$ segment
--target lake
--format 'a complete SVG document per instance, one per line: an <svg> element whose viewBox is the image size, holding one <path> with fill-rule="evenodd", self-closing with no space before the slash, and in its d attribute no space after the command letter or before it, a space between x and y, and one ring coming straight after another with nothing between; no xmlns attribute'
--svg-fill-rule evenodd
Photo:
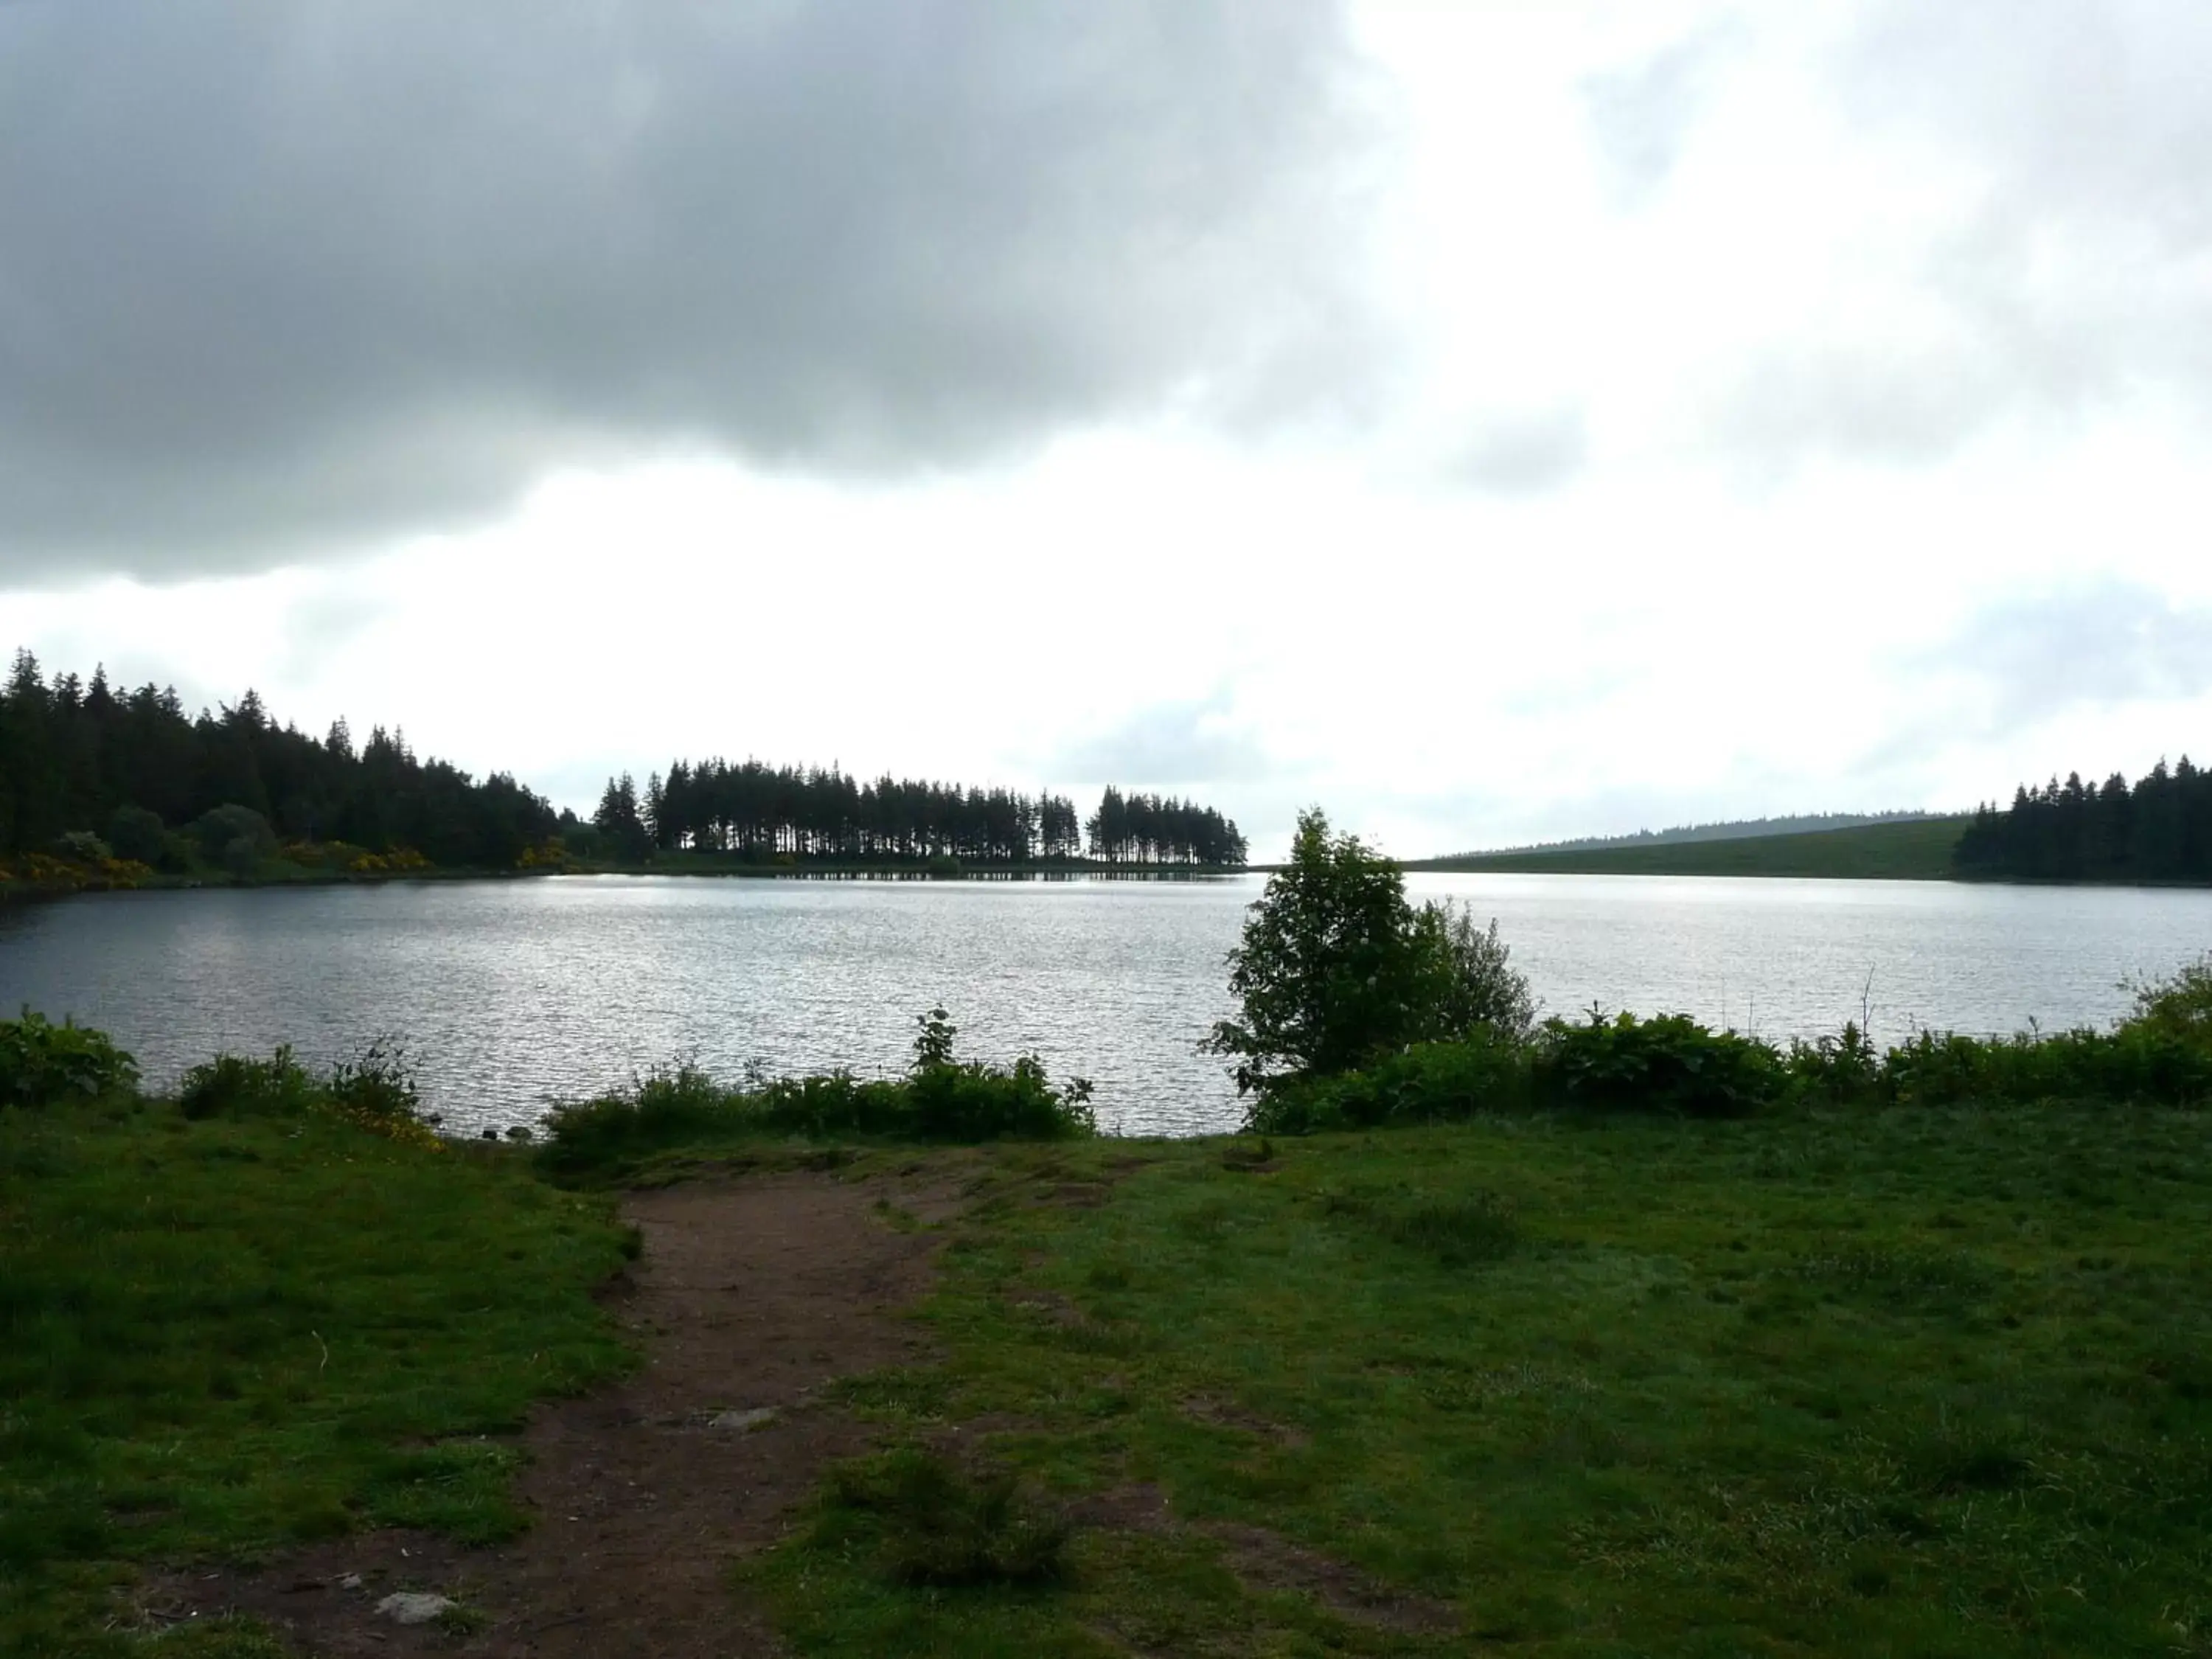
<svg viewBox="0 0 2212 1659"><path fill-rule="evenodd" d="M871 1074L903 1066L919 1013L939 1001L953 1014L963 1055L1003 1060L1034 1049L1054 1073L1091 1077L1102 1127L1128 1133L1196 1133L1234 1127L1240 1114L1222 1063L1194 1052L1200 1035L1229 1008L1223 960L1263 878L926 882L605 878L102 894L0 909L0 1008L25 1004L112 1031L158 1085L221 1049L264 1053L283 1042L319 1065L350 1055L379 1032L404 1039L431 1106L459 1131L532 1121L551 1099L580 1096L681 1056L733 1080L750 1062L781 1073L844 1066ZM2166 973L2212 945L2212 891L1677 878L1417 874L1407 880L1415 898L1453 896L1493 916L1548 1011L1683 1012L1777 1039L1832 1031L1869 1004L1878 1039L1900 1040L1918 1024L1980 1033L2106 1022L2126 1006L2124 975Z"/></svg>

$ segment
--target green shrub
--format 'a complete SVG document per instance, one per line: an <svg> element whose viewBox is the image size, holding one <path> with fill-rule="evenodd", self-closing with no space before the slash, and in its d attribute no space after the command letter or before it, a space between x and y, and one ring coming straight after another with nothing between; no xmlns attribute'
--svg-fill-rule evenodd
<svg viewBox="0 0 2212 1659"><path fill-rule="evenodd" d="M545 1117L549 1140L540 1154L544 1167L556 1173L578 1174L687 1144L769 1133L826 1139L846 1135L955 1142L1008 1139L1055 1139L1095 1133L1090 1082L1079 1077L1055 1086L1036 1055L1022 1056L1010 1068L952 1059L953 1028L941 1008L920 1017L915 1061L903 1079L861 1079L843 1070L798 1078L751 1078L742 1088L726 1088L690 1061L653 1071L628 1086L586 1101L558 1106Z"/></svg>
<svg viewBox="0 0 2212 1659"><path fill-rule="evenodd" d="M27 1006L16 1021L0 1021L0 1104L34 1108L58 1104L69 1097L94 1098L130 1090L137 1085L137 1069L132 1056L117 1048L102 1030L76 1025L68 1018L58 1026Z"/></svg>
<svg viewBox="0 0 2212 1659"><path fill-rule="evenodd" d="M1685 1014L1639 1018L1626 1011L1608 1019L1594 1008L1586 1024L1547 1021L1537 1042L1533 1078L1538 1096L1565 1105L1708 1117L1743 1115L1777 1098L1787 1077L1780 1058L1770 1045L1731 1031L1714 1032Z"/></svg>
<svg viewBox="0 0 2212 1659"><path fill-rule="evenodd" d="M189 834L202 857L210 863L230 863L234 857L251 858L253 864L276 853L277 843L275 833L261 813L238 804L226 804L210 810L190 825Z"/></svg>
<svg viewBox="0 0 2212 1659"><path fill-rule="evenodd" d="M289 1116L306 1113L316 1102L318 1092L313 1081L287 1046L279 1046L267 1060L223 1053L187 1071L180 1080L177 1103L185 1117L196 1120L220 1116Z"/></svg>
<svg viewBox="0 0 2212 1659"><path fill-rule="evenodd" d="M118 856L159 867L171 860L170 840L159 817L152 811L133 805L119 806L109 822L107 840Z"/></svg>
<svg viewBox="0 0 2212 1659"><path fill-rule="evenodd" d="M112 848L97 835L88 830L76 830L64 833L57 841L54 850L57 855L66 860L86 864L100 864L113 857Z"/></svg>
<svg viewBox="0 0 2212 1659"><path fill-rule="evenodd" d="M1255 1098L1248 1109L1247 1127L1255 1133L1309 1133L1328 1130L1463 1121L1478 1114L1524 1109L1530 1101L1530 1051L1528 1046L1495 1029L1480 1028L1461 1041L1419 1044L1377 1061L1362 1071L1291 1083Z"/></svg>
<svg viewBox="0 0 2212 1659"><path fill-rule="evenodd" d="M592 1099L557 1105L544 1118L549 1138L539 1156L544 1166L558 1173L575 1173L688 1141L708 1139L730 1131L739 1118L738 1096L718 1085L704 1071L688 1060L670 1067L656 1067L623 1090L610 1091Z"/></svg>
<svg viewBox="0 0 2212 1659"><path fill-rule="evenodd" d="M224 1054L187 1071L180 1082L177 1103L184 1115L193 1120L221 1116L295 1116L319 1110L390 1139L431 1150L443 1147L431 1121L423 1117L413 1074L401 1047L386 1036L373 1039L356 1059L337 1064L327 1077L319 1080L297 1062L289 1046L280 1046L267 1060Z"/></svg>
<svg viewBox="0 0 2212 1659"><path fill-rule="evenodd" d="M1079 1078L1061 1090L1052 1086L1042 1061L1036 1055L1024 1055L1009 1070L976 1062L934 1066L917 1071L903 1085L906 1130L921 1139L967 1142L1007 1138L1050 1139L1091 1133L1096 1121L1087 1103L1091 1086Z"/></svg>
<svg viewBox="0 0 2212 1659"><path fill-rule="evenodd" d="M332 1071L326 1091L333 1104L347 1115L386 1121L420 1119L420 1100L414 1072L401 1043L387 1035L373 1037L355 1060L340 1062Z"/></svg>
<svg viewBox="0 0 2212 1659"><path fill-rule="evenodd" d="M1856 1023L1847 1021L1839 1036L1819 1037L1810 1043L1793 1039L1784 1065L1791 1089L1801 1099L1833 1104L1865 1101L1882 1093L1885 1085L1884 1055Z"/></svg>
<svg viewBox="0 0 2212 1659"><path fill-rule="evenodd" d="M2068 1100L2190 1106L2212 1103L2212 957L2162 981L2136 988L2136 1010L2110 1032L2085 1030L1989 1038L1924 1030L1885 1052L1854 1021L1836 1036L1792 1042L1786 1054L1740 1033L1711 1030L1687 1016L1591 1015L1583 1022L1548 1021L1525 1042L1498 1025L1480 1026L1462 1040L1414 1044L1353 1071L1277 1079L1249 1106L1245 1127L1254 1133L1292 1134L1463 1120L1480 1113L1547 1106L1716 1117L1741 1115L1784 1100L1804 1105L2002 1105Z"/></svg>
<svg viewBox="0 0 2212 1659"><path fill-rule="evenodd" d="M2122 987L2134 993L2134 1012L2120 1024L2120 1032L2142 1031L2212 1048L2212 953L2184 966L2165 981L2130 981Z"/></svg>
<svg viewBox="0 0 2212 1659"><path fill-rule="evenodd" d="M841 1465L830 1476L816 1529L819 1542L872 1553L881 1573L897 1583L941 1588L1048 1585L1065 1578L1071 1524L1028 1495L1009 1471L988 1471L971 1475L939 1454L906 1447Z"/></svg>
<svg viewBox="0 0 2212 1659"><path fill-rule="evenodd" d="M2152 1024L2130 1024L2111 1033L2081 1030L1985 1039L1923 1031L1886 1055L1881 1084L1889 1097L1905 1103L2031 1103L2052 1099L2191 1105L2212 1102L2212 1048Z"/></svg>

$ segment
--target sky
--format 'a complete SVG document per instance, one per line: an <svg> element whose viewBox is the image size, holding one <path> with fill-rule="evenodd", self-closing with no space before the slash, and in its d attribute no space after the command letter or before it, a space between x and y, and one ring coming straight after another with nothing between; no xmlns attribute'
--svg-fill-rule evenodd
<svg viewBox="0 0 2212 1659"><path fill-rule="evenodd" d="M2136 774L2212 738L2212 9L2197 0L338 0L310 8L157 0L15 0L0 6L0 644L214 707L253 687L282 719L403 727L413 746L588 811L607 775L713 754L1090 794L1106 781L1194 796L1231 811L1266 857L1308 803L1402 856L1786 811L1964 807L2057 772Z"/></svg>

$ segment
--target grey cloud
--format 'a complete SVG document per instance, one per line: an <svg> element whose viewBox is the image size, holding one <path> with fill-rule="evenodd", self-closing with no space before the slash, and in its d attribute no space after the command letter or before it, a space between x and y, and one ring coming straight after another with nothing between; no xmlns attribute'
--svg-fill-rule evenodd
<svg viewBox="0 0 2212 1659"><path fill-rule="evenodd" d="M394 605L388 595L349 581L343 586L307 593L288 605L280 635L284 647L276 670L280 682L296 684L312 680L326 660L392 613Z"/></svg>
<svg viewBox="0 0 2212 1659"><path fill-rule="evenodd" d="M1259 781L1274 776L1282 769L1271 761L1256 738L1235 720L1224 692L1205 698L1157 704L1136 711L1115 726L1063 746L1042 769L1050 775L1079 781L1163 787Z"/></svg>
<svg viewBox="0 0 2212 1659"><path fill-rule="evenodd" d="M2112 706L2136 702L2191 699L2212 690L2212 610L2180 605L2152 588L2109 577L2001 600L1977 611L1939 650L1922 655L1913 665L1967 678L1978 693L1991 732L2040 721L2079 706Z"/></svg>
<svg viewBox="0 0 2212 1659"><path fill-rule="evenodd" d="M311 8L118 3L0 7L0 582L122 569L157 579L289 562L497 512L542 471L678 447L738 453L769 465L881 476L990 463L1078 425L1171 404L1234 423L1325 417L1390 355L1358 283L1364 160L1389 140L1389 118L1352 51L1336 0L1097 6L920 0L848 3L356 3Z"/></svg>
<svg viewBox="0 0 2212 1659"><path fill-rule="evenodd" d="M1618 203L1626 207L1639 206L1656 192L1674 171L1708 97L1713 76L1746 38L1741 24L1731 17L1698 30L1631 67L1590 77L1583 85L1584 111Z"/></svg>
<svg viewBox="0 0 2212 1659"><path fill-rule="evenodd" d="M1479 430L1466 448L1445 471L1453 480L1506 496L1547 494L1572 481L1588 465L1589 438L1585 413L1578 404L1534 412L1492 422Z"/></svg>
<svg viewBox="0 0 2212 1659"><path fill-rule="evenodd" d="M2078 708L2108 708L2137 702L2191 700L2212 690L2212 610L2179 604L2153 588L2115 577L2070 582L1993 600L1975 611L1937 645L1891 657L1890 667L1913 686L1914 713L1876 735L1847 766L1845 776L1861 781L1899 781L1912 787L1890 792L1899 799L1928 799L1931 781L1955 773L1959 758L1986 743L2036 728ZM1985 786L2009 790L2010 782L1994 779Z"/></svg>
<svg viewBox="0 0 2212 1659"><path fill-rule="evenodd" d="M2088 6L2074 0L1881 0L1831 66L1836 102L1852 130L1872 142L1907 136L1978 180L1978 198L1911 270L1915 319L1901 326L1872 311L1828 319L1818 345L1790 341L1748 367L1728 395L1718 424L1725 442L1766 465L1785 465L1810 452L1900 462L1937 462L2002 420L2071 422L2144 391L2171 398L2201 418L2212 413L2212 296L2201 275L2212 248L2212 103L2203 89L2212 64L2212 9L2187 0Z"/></svg>

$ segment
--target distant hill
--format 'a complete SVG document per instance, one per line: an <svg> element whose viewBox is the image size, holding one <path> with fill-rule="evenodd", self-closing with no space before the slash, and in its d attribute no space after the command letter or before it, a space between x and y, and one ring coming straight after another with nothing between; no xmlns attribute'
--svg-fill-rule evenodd
<svg viewBox="0 0 2212 1659"><path fill-rule="evenodd" d="M1828 831L1885 823L1918 822L1954 816L1925 811L1902 810L1869 813L1832 813L1805 814L1698 823L1611 836L1588 837L1446 854L1447 860L1534 854L1545 854L1747 839Z"/></svg>
<svg viewBox="0 0 2212 1659"><path fill-rule="evenodd" d="M1410 862L1404 867L1417 871L1733 876L1898 879L1947 879L1953 875L1953 851L1972 818L1969 816L1898 815L1857 822L1841 829L1788 830L1694 839L1626 838L1607 843L1566 845Z"/></svg>

